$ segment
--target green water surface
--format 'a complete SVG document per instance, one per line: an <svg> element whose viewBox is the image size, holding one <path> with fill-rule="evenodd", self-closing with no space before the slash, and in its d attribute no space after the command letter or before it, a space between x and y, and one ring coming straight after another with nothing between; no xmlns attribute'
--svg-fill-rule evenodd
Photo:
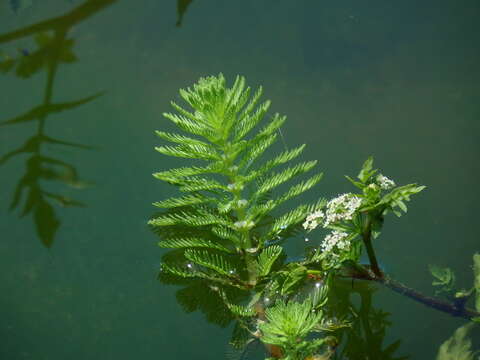
<svg viewBox="0 0 480 360"><path fill-rule="evenodd" d="M206 0L184 1L165 0L60 0L36 1L14 12L8 0L0 0L0 61L14 61L11 70L0 74L0 123L0 143L0 338L0 360L121 359L224 359L231 330L210 325L200 313L186 314L175 299L175 289L155 280L162 251L146 223L155 210L151 203L171 196L175 190L151 177L151 173L179 165L153 150L160 142L153 131L174 129L160 114L170 110L169 101L178 98L178 89L192 85L201 76L223 73L231 84L236 74L244 75L251 87L264 86L264 99L272 99L271 114L278 112L288 117L277 151L304 143L308 144L302 159L317 159L326 177L300 201L322 196L329 198L352 189L342 175L355 175L363 161L371 154L385 175L399 184L415 182L428 187L412 201L407 216L386 219L384 232L375 244L381 264L399 280L427 294L433 295L428 264L452 267L460 287L471 286L471 257L480 247L478 231L480 99L480 4L474 0L430 0L420 1ZM391 314L384 345L402 340L393 358L407 355L409 359L435 359L439 347L464 321L419 304L381 287L374 293L373 306ZM38 175L33 158L46 157L57 173ZM305 241L298 237L287 246L293 255L300 253ZM480 333L477 328L471 335L475 349L480 349ZM59 139L83 146L64 146L45 139ZM322 238L311 233L310 243L319 243ZM12 153L29 142L24 153ZM16 202L16 189L24 189Z"/></svg>

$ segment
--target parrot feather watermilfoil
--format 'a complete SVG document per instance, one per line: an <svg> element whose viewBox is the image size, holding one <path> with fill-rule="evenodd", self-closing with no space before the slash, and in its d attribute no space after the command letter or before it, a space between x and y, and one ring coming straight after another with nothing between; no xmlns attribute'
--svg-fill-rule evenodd
<svg viewBox="0 0 480 360"><path fill-rule="evenodd" d="M326 203L322 199L298 206L282 215L280 205L314 187L322 179L322 173L313 172L317 161L294 162L304 149L304 145L272 155L261 157L277 140L279 130L287 118L278 114L267 119L271 101L261 101L262 87L254 92L246 86L244 77L237 76L232 86L227 88L224 75L202 78L190 88L180 90L180 95L186 104L171 103L173 111L162 115L178 127L178 132L156 131L157 135L167 142L155 149L165 156L186 159L179 167L159 171L153 176L177 187L179 195L153 203L161 210L148 222L161 239L159 246L172 249L163 256L159 279L166 283L186 285L177 294L177 298L187 311L202 310L209 319L224 326L234 319L241 320L254 316L255 301L246 304L253 294L261 293L275 271L286 265L282 242L300 232L307 215L321 208ZM296 179L306 173L301 181Z"/></svg>

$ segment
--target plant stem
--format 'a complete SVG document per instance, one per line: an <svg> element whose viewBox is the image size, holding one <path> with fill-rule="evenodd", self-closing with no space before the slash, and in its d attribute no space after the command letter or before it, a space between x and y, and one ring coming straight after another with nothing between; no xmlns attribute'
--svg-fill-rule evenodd
<svg viewBox="0 0 480 360"><path fill-rule="evenodd" d="M367 214L366 216L367 216L366 222L362 236L367 252L369 259L370 265L373 271L378 278L382 278L384 276L379 268L374 251L372 244L371 239L372 230L371 215Z"/></svg>
<svg viewBox="0 0 480 360"><path fill-rule="evenodd" d="M459 307L454 304L448 302L424 295L417 291L389 277L384 276L382 279L378 279L374 280L381 283L392 290L408 297L427 306L438 310L444 312L448 313L456 317L461 317L470 320L475 317L479 317L480 313L468 308L464 307Z"/></svg>
<svg viewBox="0 0 480 360"><path fill-rule="evenodd" d="M252 240L250 236L250 229L246 228L239 231L242 239L242 243L241 247L244 255L246 268L248 273L248 282L250 286L256 286L257 280L256 255L251 253L250 251L253 247ZM238 204L238 203L242 198L242 188L236 188L236 185L239 180L239 175L237 169L233 173L228 176L230 184L233 184L234 186L231 192L233 197L233 201ZM242 207L236 208L237 221L240 223L246 221L246 210ZM228 159L228 149L224 148L223 151ZM226 166L229 167L233 164L229 161Z"/></svg>
<svg viewBox="0 0 480 360"><path fill-rule="evenodd" d="M425 295L384 274L377 276L374 274L367 275L367 271L362 273L354 274L348 277L378 282L398 293L412 299L429 307L449 314L455 317L460 317L469 320L471 320L476 317L480 317L480 312L461 306L460 307L452 303Z"/></svg>

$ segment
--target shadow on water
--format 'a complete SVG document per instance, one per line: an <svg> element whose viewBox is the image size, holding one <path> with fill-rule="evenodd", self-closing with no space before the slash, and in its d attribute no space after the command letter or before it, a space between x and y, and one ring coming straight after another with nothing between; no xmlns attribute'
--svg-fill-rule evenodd
<svg viewBox="0 0 480 360"><path fill-rule="evenodd" d="M184 16L188 8L193 1L194 0L177 0L177 20L176 25L177 27L181 27L183 19Z"/></svg>
<svg viewBox="0 0 480 360"><path fill-rule="evenodd" d="M75 40L67 36L73 27L118 1L116 0L88 0L66 14L25 27L8 33L0 34L0 45L30 37L34 38L37 49L32 51L22 48L16 57L0 53L0 72L5 73L13 72L19 78L29 78L42 70L47 73L42 103L12 118L0 121L0 127L30 122L36 123L36 132L19 147L5 154L0 156L0 165L19 154L30 154L26 161L26 171L17 184L10 206L11 211L21 206L22 198L26 192L23 208L20 213L21 217L33 213L37 234L44 246L49 248L53 245L60 222L51 203L55 202L63 207L84 207L83 203L60 194L47 191L41 185L41 180L56 181L72 187L81 189L91 184L80 179L75 166L60 159L45 155L42 148L44 144L73 147L80 149L93 149L89 146L51 137L44 133L45 123L49 115L73 109L90 102L103 94L103 91L71 102L57 103L53 101L56 74L59 66L76 62L77 58L73 51ZM177 0L177 19L176 26L180 27L187 9L193 0ZM10 1L10 8L16 14L30 6L32 1Z"/></svg>
<svg viewBox="0 0 480 360"><path fill-rule="evenodd" d="M331 290L329 306L328 307L332 313L332 318L345 319L351 324L348 328L340 328L337 335L341 342L341 346L337 355L338 360L346 358L352 360L374 359L383 360L405 360L411 358L408 356L399 356L395 354L401 345L401 341L397 340L388 345L384 344L388 328L393 324L389 319L391 314L379 308L375 308L372 304L373 295L376 290L376 286L363 281L338 281Z"/></svg>
<svg viewBox="0 0 480 360"><path fill-rule="evenodd" d="M30 122L36 124L36 132L19 147L5 154L0 157L0 166L18 154L31 154L26 160L26 171L17 184L10 206L10 210L20 207L23 195L25 198L23 208L20 213L21 217L33 213L37 234L44 246L49 248L53 245L56 233L60 225L60 221L57 217L52 202L56 202L64 207L85 206L82 202L70 198L57 193L49 192L42 187L41 180L56 181L77 188L83 188L90 183L81 180L74 165L44 153L43 145L47 144L72 147L82 149L92 149L89 146L60 139L52 138L45 133L45 124L47 119L51 114L74 109L99 97L103 93L99 93L68 102L58 103L53 101L56 75L60 64L70 64L78 61L73 51L75 41L67 36L72 27L116 2L116 0L101 0L97 1L89 0L64 15L47 20L4 34L0 34L0 45L9 42L33 36L37 48L33 51L21 50L15 58L4 54L0 64L0 71L7 73L11 72L20 78L29 78L42 70L46 72L46 81L42 103L10 119L0 121L1 127Z"/></svg>
<svg viewBox="0 0 480 360"><path fill-rule="evenodd" d="M32 5L33 5L34 0L8 0L9 5L11 10L16 14L28 8ZM74 3L74 0L64 0L70 3Z"/></svg>

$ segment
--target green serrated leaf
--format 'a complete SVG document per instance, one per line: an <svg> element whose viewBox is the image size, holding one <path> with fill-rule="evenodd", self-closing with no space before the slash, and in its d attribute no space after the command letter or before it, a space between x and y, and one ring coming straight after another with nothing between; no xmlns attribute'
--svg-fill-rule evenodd
<svg viewBox="0 0 480 360"><path fill-rule="evenodd" d="M282 295L286 295L290 293L292 289L293 289L298 286L305 280L307 273L307 269L303 266L299 266L295 265L297 266L292 267L288 273L284 281L281 289L281 293Z"/></svg>
<svg viewBox="0 0 480 360"><path fill-rule="evenodd" d="M264 249L260 254L257 259L258 275L263 277L268 275L273 265L282 253L283 249L279 245L274 245Z"/></svg>
<svg viewBox="0 0 480 360"><path fill-rule="evenodd" d="M220 274L228 276L231 276L236 273L235 266L226 258L220 254L212 253L206 250L199 250L187 249L185 252L185 257L190 260L197 264L215 271Z"/></svg>
<svg viewBox="0 0 480 360"><path fill-rule="evenodd" d="M383 196L381 200L377 204L377 206L386 206L385 213L389 210L392 210L397 216L401 216L401 212L395 211L394 207L398 207L405 212L408 210L404 202L410 200L410 196L418 193L425 189L425 186L417 186L417 184L410 184L394 188L391 192Z"/></svg>
<svg viewBox="0 0 480 360"><path fill-rule="evenodd" d="M294 159L300 155L303 151L306 145L304 144L300 146L291 150L288 150L282 153L273 159L268 161L258 169L253 171L246 177L246 181L251 181L257 178L261 177L265 175L276 166L283 164Z"/></svg>
<svg viewBox="0 0 480 360"><path fill-rule="evenodd" d="M363 183L356 181L350 177L346 175L344 176L355 186L360 189L362 189L366 186Z"/></svg>
<svg viewBox="0 0 480 360"><path fill-rule="evenodd" d="M371 155L364 163L360 172L357 177L364 185L368 180L369 178L375 174L377 170L372 170L373 164L373 158Z"/></svg>
<svg viewBox="0 0 480 360"><path fill-rule="evenodd" d="M214 201L214 199L198 194L191 194L193 195L188 195L178 198L172 198L153 203L154 206L161 208L170 208L179 207L198 204L202 204Z"/></svg>
<svg viewBox="0 0 480 360"><path fill-rule="evenodd" d="M438 286L442 288L438 291L452 291L455 281L455 276L453 272L450 268L444 268L434 265L429 265L429 269L431 273L436 279L432 283L433 286Z"/></svg>
<svg viewBox="0 0 480 360"><path fill-rule="evenodd" d="M294 177L298 175L309 171L316 165L317 161L310 161L295 165L294 167L290 167L286 169L279 173L273 174L260 184L258 190L254 193L253 197L254 199L278 186Z"/></svg>
<svg viewBox="0 0 480 360"><path fill-rule="evenodd" d="M437 355L436 360L474 360L474 353L471 349L472 342L467 336L472 327L472 322L458 328L452 336L452 337L445 341L440 347Z"/></svg>
<svg viewBox="0 0 480 360"><path fill-rule="evenodd" d="M201 226L215 224L224 224L227 222L225 218L211 214L205 213L201 214L185 212L186 211L181 211L176 213L170 214L165 214L149 221L148 224L154 226L166 226L179 224L183 224L193 226Z"/></svg>
<svg viewBox="0 0 480 360"><path fill-rule="evenodd" d="M218 243L200 238L190 237L192 238L173 238L161 240L157 245L163 248L207 248L219 250L228 253L232 253L233 251L222 245Z"/></svg>

